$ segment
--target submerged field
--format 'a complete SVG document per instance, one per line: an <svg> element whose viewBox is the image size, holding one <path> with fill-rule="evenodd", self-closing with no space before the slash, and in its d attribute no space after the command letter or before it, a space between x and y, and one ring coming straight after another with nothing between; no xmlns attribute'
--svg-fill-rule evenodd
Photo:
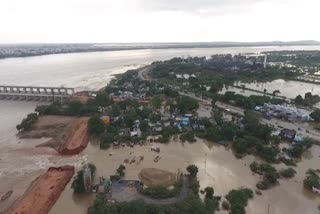
<svg viewBox="0 0 320 214"><path fill-rule="evenodd" d="M254 190L256 184L260 179L258 175L253 175L249 167L250 163L257 159L252 156L248 156L243 159L239 159L235 158L230 149L200 140L192 144L187 143L183 144L174 139L170 144L159 144L161 150L160 154L151 151L151 145L137 146L133 148L128 147L103 151L97 146L90 144L87 149L83 152L89 162L94 163L97 167L97 177L102 176L107 177L115 173L120 164L124 164L125 159L131 160L136 157L144 156L143 161L139 162L125 164L126 168L126 174L124 179L139 179L138 175L141 170L145 168L156 168L166 170L173 172L180 170L185 171L186 166L193 163L199 167L199 171L198 176L200 181L201 189L207 186L213 186L215 191L215 195L219 195L224 196L232 189L243 187L247 187ZM311 193L305 191L302 183L305 175L305 171L309 168L318 168L320 148L317 145L304 155L303 160L297 167L297 176L290 180L281 179L280 184L269 190L263 192L262 196L256 195L253 200L249 202L247 209L247 214L266 214L269 206L270 213L278 214L289 213L295 214L308 213L315 213L319 204L319 198ZM88 207L94 199L94 195L86 195L78 196L73 194L71 189L68 186L50 212L52 214L56 214L71 210L80 213L86 213ZM161 158L158 162L154 162L154 160L158 154ZM276 167L285 168L284 164Z"/></svg>

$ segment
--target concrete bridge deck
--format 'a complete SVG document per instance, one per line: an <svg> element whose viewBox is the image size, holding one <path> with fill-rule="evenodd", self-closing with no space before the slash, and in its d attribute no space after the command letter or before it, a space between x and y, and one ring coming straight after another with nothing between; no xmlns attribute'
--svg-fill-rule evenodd
<svg viewBox="0 0 320 214"><path fill-rule="evenodd" d="M56 101L64 101L68 99L75 94L75 92L74 88L54 87L45 87L23 86L4 86L0 85L0 99L13 100L23 100L30 101L28 100L39 101L47 101L51 102Z"/></svg>

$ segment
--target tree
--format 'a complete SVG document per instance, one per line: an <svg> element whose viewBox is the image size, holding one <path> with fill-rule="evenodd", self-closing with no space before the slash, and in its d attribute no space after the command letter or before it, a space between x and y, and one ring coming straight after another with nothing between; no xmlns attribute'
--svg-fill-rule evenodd
<svg viewBox="0 0 320 214"><path fill-rule="evenodd" d="M295 99L295 104L299 105L303 105L304 104L304 100L301 95L298 95Z"/></svg>
<svg viewBox="0 0 320 214"><path fill-rule="evenodd" d="M267 90L268 89L264 89L264 94L266 94Z"/></svg>
<svg viewBox="0 0 320 214"><path fill-rule="evenodd" d="M313 96L311 92L307 92L306 94L305 92L305 98L303 98L307 101L312 100Z"/></svg>
<svg viewBox="0 0 320 214"><path fill-rule="evenodd" d="M232 141L233 139L236 135L238 129L234 124L230 123L231 124L225 125L223 126L221 132L222 136L224 136L224 139L227 140Z"/></svg>
<svg viewBox="0 0 320 214"><path fill-rule="evenodd" d="M304 151L304 149L302 145L298 144L294 145L290 150L289 148L288 152L291 156L296 158L300 158L302 154Z"/></svg>
<svg viewBox="0 0 320 214"><path fill-rule="evenodd" d="M278 145L281 141L281 138L278 136L275 135L271 136L270 140L272 144Z"/></svg>
<svg viewBox="0 0 320 214"><path fill-rule="evenodd" d="M296 172L293 168L286 168L288 169L283 169L280 171L280 175L283 177L287 178L291 178L295 176Z"/></svg>
<svg viewBox="0 0 320 214"><path fill-rule="evenodd" d="M206 196L205 194L205 198L209 199L213 199L214 191L213 187L206 187L205 190L204 189Z"/></svg>
<svg viewBox="0 0 320 214"><path fill-rule="evenodd" d="M193 132L191 131L189 131L185 133L180 135L180 140L183 142L187 141L191 143L196 141L195 138L195 136Z"/></svg>
<svg viewBox="0 0 320 214"><path fill-rule="evenodd" d="M148 121L144 120L140 122L140 128L142 132L146 132L149 128L149 124Z"/></svg>
<svg viewBox="0 0 320 214"><path fill-rule="evenodd" d="M68 115L75 116L81 116L81 111L83 108L83 104L79 101L71 101L68 105L68 107L66 111Z"/></svg>
<svg viewBox="0 0 320 214"><path fill-rule="evenodd" d="M223 115L221 111L217 110L215 110L213 114L214 114L214 118L217 124L220 126L223 124Z"/></svg>
<svg viewBox="0 0 320 214"><path fill-rule="evenodd" d="M105 125L103 121L98 117L100 116L94 116L89 119L88 124L89 133L93 135L99 136L103 133L105 129Z"/></svg>
<svg viewBox="0 0 320 214"><path fill-rule="evenodd" d="M77 172L77 176L74 179L72 183L71 187L74 191L76 193L84 193L85 191L85 189L83 177L83 172L84 174L83 170L81 170Z"/></svg>
<svg viewBox="0 0 320 214"><path fill-rule="evenodd" d="M211 97L211 103L212 107L215 107L216 102L220 99L219 98L217 94L213 94Z"/></svg>
<svg viewBox="0 0 320 214"><path fill-rule="evenodd" d="M320 178L316 171L312 169L309 169L306 173L307 176L306 177L304 180L304 186L309 189L312 190L312 187L320 187Z"/></svg>
<svg viewBox="0 0 320 214"><path fill-rule="evenodd" d="M178 102L178 108L182 114L184 114L188 112L189 111L193 111L198 109L199 105L197 100L193 98L187 96L184 96L180 97L180 98Z"/></svg>
<svg viewBox="0 0 320 214"><path fill-rule="evenodd" d="M253 198L253 191L250 189L244 188L246 189L232 190L227 194L226 199L229 201L230 205L231 214L245 214L245 207L247 206L248 200Z"/></svg>
<svg viewBox="0 0 320 214"><path fill-rule="evenodd" d="M196 177L198 172L198 167L196 165L192 164L193 165L190 165L186 168L189 173L191 177Z"/></svg>
<svg viewBox="0 0 320 214"><path fill-rule="evenodd" d="M214 127L209 127L207 131L207 135L206 138L210 141L218 141L222 140L223 137L222 136L221 131L220 131L218 126L212 126Z"/></svg>
<svg viewBox="0 0 320 214"><path fill-rule="evenodd" d="M318 109L314 111L310 114L310 117L317 122L320 122L320 110Z"/></svg>
<svg viewBox="0 0 320 214"><path fill-rule="evenodd" d="M272 94L274 95L272 96L277 96L275 95L280 94L280 91L279 90L274 90Z"/></svg>
<svg viewBox="0 0 320 214"><path fill-rule="evenodd" d="M120 177L123 177L125 175L125 171L124 170L126 169L124 165L122 165L122 164L118 167L117 172Z"/></svg>
<svg viewBox="0 0 320 214"><path fill-rule="evenodd" d="M162 104L162 100L163 101L161 97L159 96L154 96L151 101L152 106L157 109L160 109Z"/></svg>
<svg viewBox="0 0 320 214"><path fill-rule="evenodd" d="M16 126L16 127L18 131L25 130L27 131L31 129L33 124L38 120L38 116L37 113L31 113L27 115L27 118L24 118L21 123Z"/></svg>
<svg viewBox="0 0 320 214"><path fill-rule="evenodd" d="M215 94L220 91L223 87L223 82L215 81L211 83L210 92L211 92Z"/></svg>
<svg viewBox="0 0 320 214"><path fill-rule="evenodd" d="M111 100L106 92L101 92L97 94L95 98L95 103L94 101L95 105L96 105L100 107L104 107L108 106L112 104L112 100Z"/></svg>
<svg viewBox="0 0 320 214"><path fill-rule="evenodd" d="M108 149L113 142L114 142L115 138L115 137L114 133L106 132L104 133L103 134L100 139L100 148L103 149Z"/></svg>

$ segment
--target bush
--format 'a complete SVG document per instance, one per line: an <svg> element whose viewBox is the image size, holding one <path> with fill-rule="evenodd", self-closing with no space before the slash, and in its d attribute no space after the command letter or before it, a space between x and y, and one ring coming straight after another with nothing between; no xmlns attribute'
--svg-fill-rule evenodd
<svg viewBox="0 0 320 214"><path fill-rule="evenodd" d="M125 170L126 169L124 165L123 166L122 164L118 167L117 172L121 178L122 177L125 175L124 169Z"/></svg>
<svg viewBox="0 0 320 214"><path fill-rule="evenodd" d="M104 132L100 138L100 148L103 149L108 149L110 146L115 140L115 135L113 133L105 132L105 134Z"/></svg>
<svg viewBox="0 0 320 214"><path fill-rule="evenodd" d="M307 176L306 177L304 180L304 186L308 189L312 190L312 187L320 187L320 178L316 171L311 169L309 169L306 173Z"/></svg>
<svg viewBox="0 0 320 214"><path fill-rule="evenodd" d="M100 136L104 131L105 129L105 125L103 121L98 117L100 116L94 116L89 119L88 124L89 133L92 135Z"/></svg>
<svg viewBox="0 0 320 214"><path fill-rule="evenodd" d="M193 164L191 165L190 165L186 168L189 173L191 177L197 177L197 175L198 171L199 171L197 166Z"/></svg>
<svg viewBox="0 0 320 214"><path fill-rule="evenodd" d="M254 163L253 161L250 165L250 168L252 172L257 173L260 171L260 167L258 163L254 161Z"/></svg>
<svg viewBox="0 0 320 214"><path fill-rule="evenodd" d="M23 130L27 131L31 129L33 124L38 120L38 116L37 113L31 113L27 115L27 118L24 118L21 123L16 126L17 130L19 131Z"/></svg>
<svg viewBox="0 0 320 214"><path fill-rule="evenodd" d="M290 155L295 158L300 158L302 154L304 151L304 149L302 145L298 144L299 145L294 145L292 148L287 151L289 155Z"/></svg>
<svg viewBox="0 0 320 214"><path fill-rule="evenodd" d="M83 175L84 171L82 170L81 170L77 172L77 176L74 179L72 183L71 187L74 191L74 193L83 193L85 192L85 188L84 184Z"/></svg>
<svg viewBox="0 0 320 214"><path fill-rule="evenodd" d="M196 141L195 137L194 132L190 131L186 133L180 135L180 140L183 142L187 141L191 143Z"/></svg>
<svg viewBox="0 0 320 214"><path fill-rule="evenodd" d="M245 207L247 206L248 200L253 198L253 191L250 189L244 188L246 189L232 190L230 191L226 197L230 204L231 213L234 214L245 214Z"/></svg>
<svg viewBox="0 0 320 214"><path fill-rule="evenodd" d="M215 190L211 187L206 187L204 191L205 191L206 195L205 194L205 198L209 199L213 199L214 191Z"/></svg>
<svg viewBox="0 0 320 214"><path fill-rule="evenodd" d="M295 161L293 159L281 158L280 157L280 161L284 163L285 165L290 166L296 166L297 165Z"/></svg>
<svg viewBox="0 0 320 214"><path fill-rule="evenodd" d="M289 168L287 169L283 169L280 171L280 175L283 177L287 178L291 178L295 176L296 172L293 168Z"/></svg>
<svg viewBox="0 0 320 214"><path fill-rule="evenodd" d="M230 205L227 201L223 201L222 204L222 208L225 210L229 210L230 209Z"/></svg>

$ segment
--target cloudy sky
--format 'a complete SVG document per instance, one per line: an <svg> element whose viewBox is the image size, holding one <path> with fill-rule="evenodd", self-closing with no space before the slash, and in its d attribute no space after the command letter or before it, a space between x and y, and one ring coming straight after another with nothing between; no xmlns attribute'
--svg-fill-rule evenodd
<svg viewBox="0 0 320 214"><path fill-rule="evenodd" d="M51 42L155 42L197 42L220 41L270 41L281 40L285 41L302 40L320 40L320 28L318 24L320 17L320 0L0 0L0 43Z"/></svg>

